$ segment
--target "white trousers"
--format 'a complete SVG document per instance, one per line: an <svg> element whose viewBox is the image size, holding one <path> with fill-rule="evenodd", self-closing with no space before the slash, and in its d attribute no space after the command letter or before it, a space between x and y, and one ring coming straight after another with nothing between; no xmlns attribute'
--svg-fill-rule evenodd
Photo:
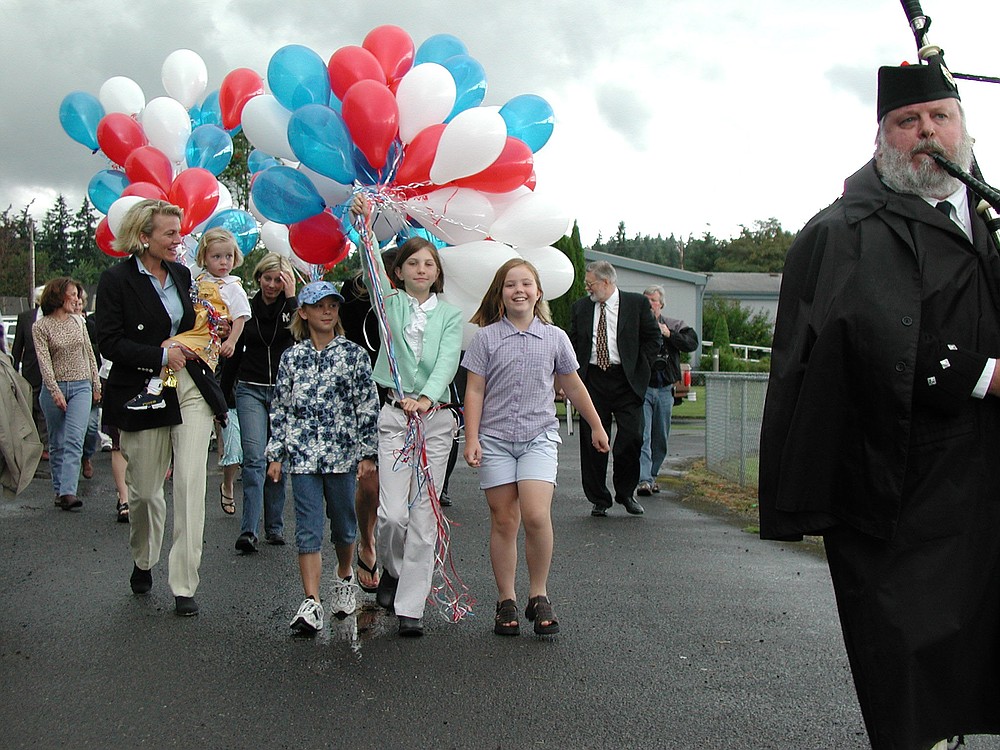
<svg viewBox="0 0 1000 750"><path fill-rule="evenodd" d="M399 579L394 608L397 615L421 619L431 586L437 530L435 513L426 487L421 490L411 464L397 464L396 453L402 449L406 438L407 418L403 410L386 404L381 411L379 421L379 503L376 533L377 558L388 574ZM440 494L453 438L457 425L454 415L450 409L440 409L422 417L428 463L436 492Z"/></svg>
<svg viewBox="0 0 1000 750"><path fill-rule="evenodd" d="M126 480L129 492L130 546L134 562L140 569L149 570L159 561L163 539L166 511L164 489L165 477L173 457L173 540L169 555L168 583L174 596L193 597L198 585L204 533L207 453L213 426L213 413L186 369L178 373L177 393L183 422L178 425L138 431L121 431L121 451L127 461Z"/></svg>

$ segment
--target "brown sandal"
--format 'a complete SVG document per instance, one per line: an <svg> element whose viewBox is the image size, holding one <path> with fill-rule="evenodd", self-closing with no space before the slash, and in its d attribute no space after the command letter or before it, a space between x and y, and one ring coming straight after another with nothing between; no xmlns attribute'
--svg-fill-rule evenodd
<svg viewBox="0 0 1000 750"><path fill-rule="evenodd" d="M526 619L534 622L534 632L538 635L552 635L558 633L560 629L558 621L555 617L551 603L546 595L540 595L529 599L525 612Z"/></svg>
<svg viewBox="0 0 1000 750"><path fill-rule="evenodd" d="M515 600L511 599L496 602L496 611L494 629L495 634L503 636L514 636L519 635L519 627L517 606Z"/></svg>

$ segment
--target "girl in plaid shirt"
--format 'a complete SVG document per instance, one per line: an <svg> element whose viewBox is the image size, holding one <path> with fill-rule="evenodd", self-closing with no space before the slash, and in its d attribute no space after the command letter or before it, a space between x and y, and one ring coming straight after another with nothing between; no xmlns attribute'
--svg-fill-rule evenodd
<svg viewBox="0 0 1000 750"><path fill-rule="evenodd" d="M550 509L556 479L559 437L554 401L555 380L593 430L593 445L599 452L609 451L608 437L578 372L578 364L567 334L552 324L537 271L529 262L516 257L500 267L471 322L480 326L461 364L468 370L465 406L466 439L464 457L469 465L480 469L480 487L484 489L491 514L490 556L498 591L494 629L497 635L518 635L519 627L515 588L518 530L523 521L529 580L529 596L525 614L539 636L559 633L559 624L547 595L547 580L552 557L553 535Z"/></svg>

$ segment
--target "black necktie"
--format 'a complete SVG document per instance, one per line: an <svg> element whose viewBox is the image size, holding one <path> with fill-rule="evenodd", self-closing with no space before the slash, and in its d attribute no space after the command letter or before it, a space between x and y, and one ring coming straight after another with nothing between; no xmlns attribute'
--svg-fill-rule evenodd
<svg viewBox="0 0 1000 750"><path fill-rule="evenodd" d="M941 201L935 204L935 208L948 218L951 219L952 204L948 201Z"/></svg>
<svg viewBox="0 0 1000 750"><path fill-rule="evenodd" d="M599 369L606 371L610 366L610 360L607 330L606 309L606 303L601 301L596 337L596 364Z"/></svg>

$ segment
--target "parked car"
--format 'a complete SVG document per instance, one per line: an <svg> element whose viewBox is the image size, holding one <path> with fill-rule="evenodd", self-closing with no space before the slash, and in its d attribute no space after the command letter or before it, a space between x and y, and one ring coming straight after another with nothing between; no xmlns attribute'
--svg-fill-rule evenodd
<svg viewBox="0 0 1000 750"><path fill-rule="evenodd" d="M2 316L0 319L1 322L2 320L5 349L9 354L12 350L13 342L17 324L17 316Z"/></svg>

